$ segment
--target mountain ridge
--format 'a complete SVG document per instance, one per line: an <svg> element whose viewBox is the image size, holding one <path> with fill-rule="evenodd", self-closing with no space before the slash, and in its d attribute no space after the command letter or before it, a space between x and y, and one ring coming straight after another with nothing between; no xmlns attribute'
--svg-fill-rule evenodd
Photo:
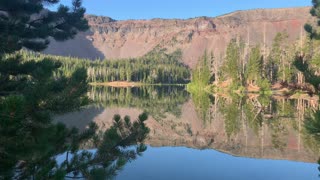
<svg viewBox="0 0 320 180"><path fill-rule="evenodd" d="M67 55L90 59L101 58L113 59L122 58L132 58L142 56L156 48L166 49L171 52L177 49L181 49L183 53L183 62L193 68L205 50L212 51L219 60L222 61L224 52L229 41L234 38L240 38L246 40L248 45L263 44L263 36L266 36L266 46L271 47L273 37L279 32L287 31L290 37L288 42L293 43L301 36L306 36L303 27L305 23L311 22L312 18L309 13L310 7L300 7L298 8L256 9L241 11L237 11L215 17L199 17L187 19L160 19L160 18L145 20L117 20L104 16L98 16L86 15L90 26L90 31L78 34L75 39L67 42L52 42L48 49L43 52L48 54L61 55Z"/></svg>
<svg viewBox="0 0 320 180"><path fill-rule="evenodd" d="M268 11L279 10L298 9L302 9L306 8L310 9L313 7L309 6L302 6L298 7L280 8L256 8L244 10L237 10L230 12L229 12L215 16L198 16L186 18L164 18L158 17L147 19L142 19L144 18L138 19L120 19L122 20L115 19L110 16L103 15L87 14L86 13L85 17L95 17L108 18L114 21L114 22L125 21L137 21L141 20L145 21L160 20L188 20L202 18L217 18L235 14L238 13L246 12L259 11Z"/></svg>

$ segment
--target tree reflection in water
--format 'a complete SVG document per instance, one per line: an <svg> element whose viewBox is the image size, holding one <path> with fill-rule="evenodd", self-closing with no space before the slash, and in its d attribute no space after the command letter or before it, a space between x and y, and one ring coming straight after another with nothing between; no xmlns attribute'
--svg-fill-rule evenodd
<svg viewBox="0 0 320 180"><path fill-rule="evenodd" d="M92 87L92 88L88 95L94 102L96 104L103 107L120 107L137 108L141 109L145 111L151 116L156 119L160 119L165 118L165 114L168 113L172 114L178 117L181 115L181 106L189 99L189 95L184 89L186 88L183 86L151 86L129 87L121 88L111 87L107 87L99 86L97 87Z"/></svg>
<svg viewBox="0 0 320 180"><path fill-rule="evenodd" d="M63 124L53 125L40 133L40 141L32 146L17 146L17 142L8 142L5 149L1 148L1 150L7 150L5 155L1 158L1 162L0 166L1 170L0 179L63 179L67 178L86 179L112 179L122 167L129 161L133 160L147 149L143 142L149 132L149 128L144 125L148 117L146 113L142 113L136 121L132 122L128 116L122 118L118 115L114 115L114 122L110 129L104 132L97 132L98 127L92 122L85 131L80 133L76 128L68 129ZM94 153L86 150L81 150L81 146L87 143L91 143L98 150ZM62 153L66 154L65 159L59 164L55 157ZM42 138L49 140L46 142L41 141Z"/></svg>
<svg viewBox="0 0 320 180"><path fill-rule="evenodd" d="M320 111L316 111L312 117L307 118L304 125L305 125L306 132L308 133L307 135L308 141L308 145L312 147L314 151L319 151L320 147ZM318 169L320 173L320 157L318 161L319 166Z"/></svg>
<svg viewBox="0 0 320 180"><path fill-rule="evenodd" d="M243 144L251 141L251 148L261 149L262 154L257 154L257 157L268 157L263 155L263 150L279 155L289 153L301 148L303 143L309 150L304 150L302 156L311 150L317 155L320 147L318 135L320 128L320 122L315 121L316 117L313 113L318 109L318 105L304 99L288 99L280 97L275 97L255 95L249 95L241 97L236 95L230 96L221 96L217 95L213 96L207 93L203 94L191 94L197 115L203 126L197 130L187 121L176 121L172 118L169 123L166 117L167 113L174 115L169 118L179 117L183 114L182 109L183 104L187 103L190 96L183 86L164 87L146 86L144 87L124 88L102 87L92 87L92 91L88 92L89 97L93 100L96 105L107 107L121 107L145 109L155 120L160 121L163 126L183 126L186 130L187 137L177 129L177 137L182 138L187 142L187 138L202 137L206 137L201 131L213 134L222 131L226 133L228 140L222 140L226 146L233 147L233 142L237 141L235 145L240 148L247 148L247 144ZM61 176L74 176L78 177L82 176L94 178L102 177L106 178L113 176L126 162L135 158L146 149L144 145L136 145L135 151L131 148L127 149L128 145L139 144L142 142L142 138L133 139L129 138L130 141L121 141L118 139L124 135L115 135L115 128L120 133L128 133L128 130L121 131L118 127L130 127L125 123L129 121L127 117L120 121L116 120L121 118L116 116L114 125L110 130L105 133L96 133L97 128L94 124L82 135L74 130L64 132L69 135L65 144L58 141L53 141L62 148L52 150L46 154L46 158L39 159L36 155L33 167L38 167L27 171L30 175L42 173L52 177L59 174L61 169ZM72 147L76 145L78 147L98 147L97 153L91 153L88 151L74 151ZM52 157L65 152L69 157L59 166ZM224 128L216 132L210 129L212 123L222 120ZM215 148L219 140L215 139L205 146L199 148ZM148 131L144 125L141 124L142 130L133 134L141 137ZM297 147L290 147L289 138L295 138ZM111 145L113 141L122 145L112 149ZM312 161L309 159L300 157L296 159L303 161ZM237 155L250 156L250 150L247 154L239 154ZM105 151L99 151L99 149L108 149L108 153ZM237 153L242 151L234 151L230 150L230 153ZM170 137L166 137L166 141L170 142ZM156 134L160 139L163 138L160 134ZM155 138L152 133L149 138ZM26 167L21 161L21 167ZM133 128L138 125L131 124ZM304 120L306 128L303 128ZM171 129L175 134L175 128ZM228 152L228 149L220 149ZM164 129L171 127L160 127ZM185 143L180 146L187 146ZM76 141L83 142L77 144ZM243 142L238 138L242 138ZM102 142L110 142L105 144Z"/></svg>

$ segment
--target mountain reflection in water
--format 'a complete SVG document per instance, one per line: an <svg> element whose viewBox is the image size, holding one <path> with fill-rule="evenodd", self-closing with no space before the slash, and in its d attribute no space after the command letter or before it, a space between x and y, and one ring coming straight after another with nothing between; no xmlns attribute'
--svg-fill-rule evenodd
<svg viewBox="0 0 320 180"><path fill-rule="evenodd" d="M113 114L128 115L135 120L139 114L145 110L149 115L149 120L145 122L150 129L149 136L146 143L153 147L175 146L199 149L212 149L236 156L256 158L285 160L315 163L319 157L319 142L312 135L308 134L304 126L305 119L313 116L316 111L319 107L317 97L309 98L304 98L288 99L280 97L265 97L254 95L243 97L232 96L228 97L207 95L206 93L199 95L189 94L183 86L145 86L141 87L125 88L103 87L93 87L88 94L90 98L94 101L93 105L79 112L70 113L56 118L62 120L70 126L75 125L81 129L85 128L86 124L92 121L96 122L100 130L105 130L109 128L112 123ZM92 148L89 144L84 148Z"/></svg>

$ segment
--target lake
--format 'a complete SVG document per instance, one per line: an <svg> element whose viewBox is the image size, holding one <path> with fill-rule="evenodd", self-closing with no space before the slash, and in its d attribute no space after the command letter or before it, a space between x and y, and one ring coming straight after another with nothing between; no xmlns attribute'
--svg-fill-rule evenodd
<svg viewBox="0 0 320 180"><path fill-rule="evenodd" d="M305 120L313 116L315 111L319 109L318 99L314 98L299 97L290 99L277 96L266 96L250 95L243 97L236 96L210 95L204 92L196 94L187 93L185 86L144 86L140 87L121 88L109 87L91 87L88 95L93 101L91 105L79 111L57 116L56 120L65 122L69 126L74 126L84 131L89 122L94 121L102 132L112 125L113 114L128 115L133 119L137 119L138 115L145 110L150 116L146 123L150 130L146 143L148 148L141 157L127 164L115 179L304 179L317 179L319 174L317 161L320 156L319 149L320 143L305 130ZM92 145L84 145L84 149L93 149Z"/></svg>

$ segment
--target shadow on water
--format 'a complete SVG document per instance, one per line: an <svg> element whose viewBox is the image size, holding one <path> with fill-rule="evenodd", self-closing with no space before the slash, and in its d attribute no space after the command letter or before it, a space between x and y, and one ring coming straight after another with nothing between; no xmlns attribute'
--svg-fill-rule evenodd
<svg viewBox="0 0 320 180"><path fill-rule="evenodd" d="M88 106L88 107L81 109L81 110L60 115L56 115L54 118L55 122L62 122L68 126L69 127L74 127L80 130L81 131L83 131L89 126L87 125L94 121L95 117L99 114L101 114L104 110L105 109L100 107L94 106Z"/></svg>

